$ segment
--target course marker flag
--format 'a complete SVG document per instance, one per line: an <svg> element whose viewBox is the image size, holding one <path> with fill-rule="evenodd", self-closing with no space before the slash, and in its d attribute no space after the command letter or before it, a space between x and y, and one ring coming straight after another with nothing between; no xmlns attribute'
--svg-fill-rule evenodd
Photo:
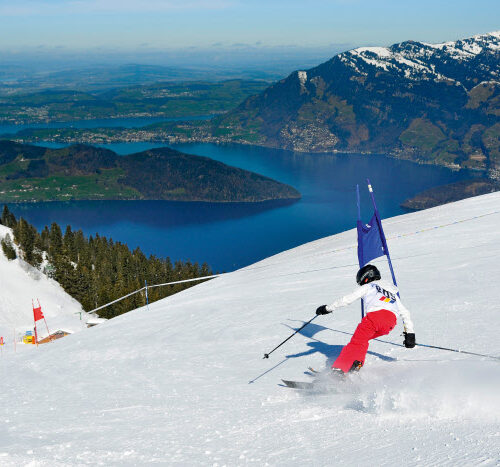
<svg viewBox="0 0 500 467"><path fill-rule="evenodd" d="M34 319L34 324L35 342L38 347L37 321L38 321L43 319L45 323L47 330L49 340L52 340L50 334L48 326L45 318L41 308L40 302L37 298L38 303L38 307L35 307L34 302L32 298L32 303Z"/></svg>
<svg viewBox="0 0 500 467"><path fill-rule="evenodd" d="M359 185L357 185L357 198L358 216L357 225L358 247L358 260L360 268L367 264L372 260L385 255L387 258L394 285L398 286L397 284L388 248L379 213L376 205L372 185L367 178L368 189L370 193L374 209L374 213L368 224L363 224L361 217ZM362 318L364 316L364 304L362 300L361 307Z"/></svg>

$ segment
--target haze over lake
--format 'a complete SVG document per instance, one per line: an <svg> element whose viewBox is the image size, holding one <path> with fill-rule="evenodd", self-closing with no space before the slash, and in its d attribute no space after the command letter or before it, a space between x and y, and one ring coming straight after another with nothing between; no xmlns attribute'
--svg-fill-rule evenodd
<svg viewBox="0 0 500 467"><path fill-rule="evenodd" d="M31 128L40 129L63 128L78 128L82 129L105 128L139 128L158 123L172 121L207 120L213 117L209 115L207 116L203 115L202 116L190 117L167 118L159 117L129 118L114 118L86 120L55 122L19 124L0 122L0 138L6 135L10 135L22 130Z"/></svg>
<svg viewBox="0 0 500 467"><path fill-rule="evenodd" d="M170 147L189 153L206 156L224 163L256 172L294 186L302 193L302 199L296 202L242 203L191 203L160 201L88 201L9 205L16 216L22 216L40 228L53 222L83 229L86 234L108 236L133 248L138 246L147 254L208 263L213 269L230 271L306 242L355 227L357 211L355 194L356 182L361 185L363 214L366 221L371 217L371 208L365 181L368 176L374 187L379 209L383 219L404 213L399 203L425 189L471 177L466 171L455 172L441 167L419 165L378 155L334 154L308 154L248 146L201 144L184 144ZM117 143L103 146L123 155L165 145L148 143Z"/></svg>

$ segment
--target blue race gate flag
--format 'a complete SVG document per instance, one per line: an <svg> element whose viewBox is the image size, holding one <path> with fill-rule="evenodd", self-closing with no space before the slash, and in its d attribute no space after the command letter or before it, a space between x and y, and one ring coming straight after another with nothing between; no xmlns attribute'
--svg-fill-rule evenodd
<svg viewBox="0 0 500 467"><path fill-rule="evenodd" d="M358 216L357 226L358 246L358 260L360 268L367 264L372 260L386 254L394 285L397 285L387 244L380 217L376 205L372 187L368 179L368 188L371 196L374 209L374 213L368 225L361 222L360 206L359 185L357 185L357 194ZM363 317L364 315L364 304L362 300L361 309Z"/></svg>
<svg viewBox="0 0 500 467"><path fill-rule="evenodd" d="M379 228L379 227L375 213L368 224L363 224L361 220L357 220L358 248L358 259L360 268L367 264L372 260L384 255L385 253L381 237L383 234Z"/></svg>

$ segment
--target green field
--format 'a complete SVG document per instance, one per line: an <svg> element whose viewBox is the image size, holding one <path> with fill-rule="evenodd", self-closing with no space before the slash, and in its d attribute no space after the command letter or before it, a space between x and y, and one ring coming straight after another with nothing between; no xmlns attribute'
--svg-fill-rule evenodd
<svg viewBox="0 0 500 467"><path fill-rule="evenodd" d="M120 169L103 170L100 174L92 175L70 176L55 175L44 178L33 178L18 180L6 180L1 183L0 196L3 202L59 201L78 200L123 199L141 199L141 194L136 190L118 183L118 179L124 175L124 171Z"/></svg>
<svg viewBox="0 0 500 467"><path fill-rule="evenodd" d="M113 89L103 92L61 91L46 91L27 94L17 94L0 97L0 121L15 123L29 123L53 121L67 121L112 118L144 118L151 117L174 118L221 114L233 109L250 95L257 94L268 86L268 82L257 80L228 80L219 82L158 83L151 85L133 86Z"/></svg>

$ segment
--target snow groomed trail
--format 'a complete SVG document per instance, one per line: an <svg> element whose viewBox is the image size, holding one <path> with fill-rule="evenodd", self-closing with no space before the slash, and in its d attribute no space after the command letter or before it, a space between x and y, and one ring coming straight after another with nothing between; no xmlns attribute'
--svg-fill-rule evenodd
<svg viewBox="0 0 500 467"><path fill-rule="evenodd" d="M500 367L498 361L420 347L406 350L402 345L401 323L390 335L372 343L364 369L335 391L307 393L280 386L280 378L308 381L307 366L321 369L329 365L349 338L360 318L359 303L317 319L265 361L262 356L314 315L315 308L353 290L357 268L356 233L352 230L296 248L193 288L95 327L29 352L1 359L0 464L46 466L99 464L106 465L280 465L417 465L500 465ZM500 250L500 192L383 221L404 304L410 309L416 330L417 342L500 356L498 262ZM375 263L388 275L383 259Z"/></svg>

